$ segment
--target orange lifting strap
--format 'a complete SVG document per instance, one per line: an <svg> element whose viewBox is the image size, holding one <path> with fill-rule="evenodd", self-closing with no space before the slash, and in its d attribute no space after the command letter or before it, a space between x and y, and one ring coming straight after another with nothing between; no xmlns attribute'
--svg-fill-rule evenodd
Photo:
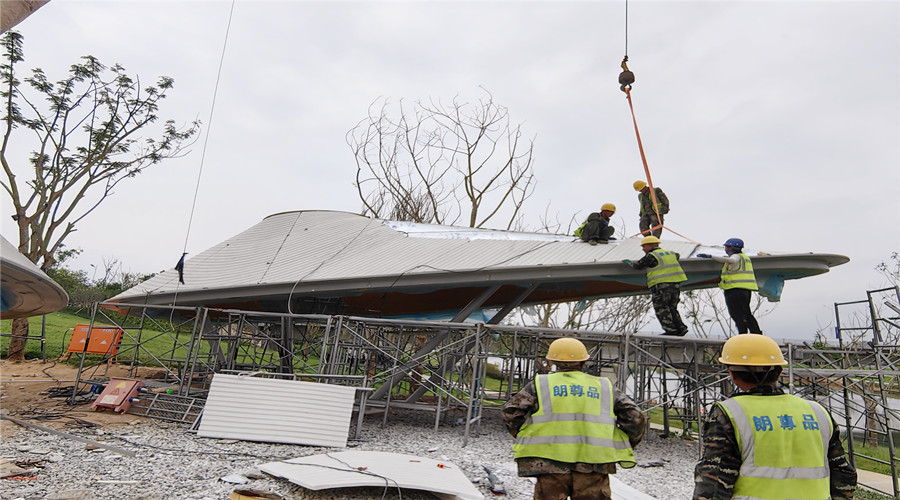
<svg viewBox="0 0 900 500"><path fill-rule="evenodd" d="M658 203L654 187L652 182L648 164L643 148L630 93L631 85L635 80L633 72L628 69L627 64L628 56L626 55L623 59L621 66L623 70L619 77L620 88L626 95L632 116L634 127L645 174L648 186L650 187L650 193L653 205L653 209L657 216L657 220L663 220L658 211ZM663 228L695 244L699 243L661 224L660 224L645 231L649 234L650 231ZM644 233L642 232L634 235L631 237L637 236Z"/></svg>

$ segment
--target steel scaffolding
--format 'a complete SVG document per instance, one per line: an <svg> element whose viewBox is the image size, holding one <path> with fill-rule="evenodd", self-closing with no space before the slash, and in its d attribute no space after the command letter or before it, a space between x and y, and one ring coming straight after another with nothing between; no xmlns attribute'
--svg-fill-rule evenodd
<svg viewBox="0 0 900 500"><path fill-rule="evenodd" d="M723 340L577 330L548 329L487 324L391 320L365 317L285 314L221 309L109 304L126 315L112 315L101 302L94 309L90 323L117 326L125 332L118 355L120 364L129 359L129 377L139 364L164 367L165 381L178 386L177 396L203 398L215 373L232 370L316 376L326 383L350 384L372 389L371 395L359 398L355 407L359 414L379 415L385 425L393 411L422 411L434 414L434 425L464 425L464 441L479 433L484 410L499 407L537 374L550 369L543 355L554 338L576 336L584 342L591 354L585 371L613 379L617 388L632 397L651 418L660 420L665 433L679 432L702 440L703 410L732 392L730 377L718 360ZM894 440L900 436L900 361L898 317L893 307L900 294L896 288L870 292L866 301L835 305L837 346L788 342L784 346L789 364L781 380L789 392L821 402L842 426L851 460L871 460L888 465L893 473L895 498L900 494L896 479L898 461ZM859 305L869 312L865 329L842 313L844 307ZM870 444L888 445L888 460L863 454L858 437ZM82 366L90 355L80 357Z"/></svg>

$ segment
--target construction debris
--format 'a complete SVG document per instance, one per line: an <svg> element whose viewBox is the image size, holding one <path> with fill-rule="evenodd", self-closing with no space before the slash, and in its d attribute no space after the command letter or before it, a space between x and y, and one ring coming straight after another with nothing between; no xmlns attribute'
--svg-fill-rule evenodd
<svg viewBox="0 0 900 500"><path fill-rule="evenodd" d="M484 496L468 479L461 469L452 463L404 454L372 451L349 451L345 452L328 453L263 464L258 467L262 471L275 476L286 478L291 482L312 490L362 486L384 486L389 483L391 488L408 488L433 492L447 498L462 500L483 500Z"/></svg>
<svg viewBox="0 0 900 500"><path fill-rule="evenodd" d="M486 473L489 481L490 482L491 492L497 495L505 495L506 491L502 481L488 468L482 464L482 467Z"/></svg>
<svg viewBox="0 0 900 500"><path fill-rule="evenodd" d="M38 430L60 436L69 439L82 442L92 446L106 449L125 456L131 457L135 457L135 452L88 439L59 431L35 424L30 423L6 416L0 415L0 419L9 421L21 426Z"/></svg>

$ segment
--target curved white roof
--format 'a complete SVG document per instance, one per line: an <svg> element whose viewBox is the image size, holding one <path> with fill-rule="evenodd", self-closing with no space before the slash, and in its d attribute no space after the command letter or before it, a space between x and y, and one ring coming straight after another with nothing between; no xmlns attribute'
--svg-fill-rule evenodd
<svg viewBox="0 0 900 500"><path fill-rule="evenodd" d="M186 260L182 285L174 268L114 297L111 302L190 305L218 305L259 300L276 301L299 297L340 297L392 293L420 295L451 289L480 289L493 285L524 286L538 284L538 288L524 303L577 300L586 296L625 295L646 292L645 274L620 263L624 259L638 260L643 254L638 237L592 246L570 236L455 227L382 220L345 212L327 211L297 211L270 215L254 226ZM810 254L752 256L759 280L776 271L787 280L827 272L829 267L849 261L845 256ZM679 253L691 284L714 287L721 265L705 259L687 259L699 249L697 244L681 241L663 241L662 247ZM433 308L455 309L441 304L433 304Z"/></svg>
<svg viewBox="0 0 900 500"><path fill-rule="evenodd" d="M18 251L16 247L0 235L0 293L0 318L5 319L11 319L45 314L57 311L66 306L69 298L63 288L50 278L25 256Z"/></svg>

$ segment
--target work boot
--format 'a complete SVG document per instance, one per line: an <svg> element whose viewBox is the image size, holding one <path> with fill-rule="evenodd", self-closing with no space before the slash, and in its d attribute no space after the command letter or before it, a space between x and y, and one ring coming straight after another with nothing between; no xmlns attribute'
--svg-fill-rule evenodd
<svg viewBox="0 0 900 500"><path fill-rule="evenodd" d="M591 239L590 241L589 239L589 244L593 246L593 245L597 245L598 241L595 239Z"/></svg>

